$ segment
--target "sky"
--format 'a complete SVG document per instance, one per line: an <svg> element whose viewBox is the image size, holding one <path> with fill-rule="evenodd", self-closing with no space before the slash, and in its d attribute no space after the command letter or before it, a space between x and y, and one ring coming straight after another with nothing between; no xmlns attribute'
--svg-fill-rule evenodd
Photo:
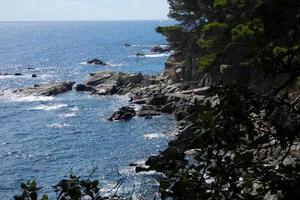
<svg viewBox="0 0 300 200"><path fill-rule="evenodd" d="M169 8L167 0L0 0L0 21L53 21L80 20L140 20L163 19L167 19L167 16Z"/></svg>

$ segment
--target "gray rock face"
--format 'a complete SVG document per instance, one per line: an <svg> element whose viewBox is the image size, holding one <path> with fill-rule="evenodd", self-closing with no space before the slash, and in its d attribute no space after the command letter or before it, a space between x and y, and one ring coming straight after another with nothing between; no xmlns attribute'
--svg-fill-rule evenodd
<svg viewBox="0 0 300 200"><path fill-rule="evenodd" d="M142 106L138 113L138 116L141 117L147 117L145 118L149 117L158 116L162 114L161 111L161 109L159 107L151 105L146 105Z"/></svg>
<svg viewBox="0 0 300 200"><path fill-rule="evenodd" d="M33 95L50 96L54 96L68 91L72 90L72 88L75 83L73 82L66 81L64 82L60 82L45 84L40 84L34 85L34 87L27 88L14 91L16 93L21 93L27 95Z"/></svg>
<svg viewBox="0 0 300 200"><path fill-rule="evenodd" d="M171 50L171 48L167 46L168 47L163 47L158 45L158 46L153 47L151 50L151 52L157 53L161 53L170 52Z"/></svg>
<svg viewBox="0 0 300 200"><path fill-rule="evenodd" d="M162 105L166 104L168 97L166 95L162 94L154 94L153 97L149 98L148 102L146 102L150 105Z"/></svg>
<svg viewBox="0 0 300 200"><path fill-rule="evenodd" d="M124 120L129 120L135 116L136 114L135 110L133 109L135 108L127 107L123 107L121 108L111 116L108 120L111 121L115 121L113 120L117 121Z"/></svg>
<svg viewBox="0 0 300 200"><path fill-rule="evenodd" d="M140 73L131 73L127 74L118 72L95 72L97 73L92 73L88 78L83 84L79 84L76 88L77 91L90 91L94 94L99 95L104 95L123 94L127 93L133 88L137 88L147 83L144 82L149 80L148 79Z"/></svg>
<svg viewBox="0 0 300 200"><path fill-rule="evenodd" d="M89 86L87 86L83 84L79 84L77 85L76 85L75 89L78 91L94 91L94 88Z"/></svg>

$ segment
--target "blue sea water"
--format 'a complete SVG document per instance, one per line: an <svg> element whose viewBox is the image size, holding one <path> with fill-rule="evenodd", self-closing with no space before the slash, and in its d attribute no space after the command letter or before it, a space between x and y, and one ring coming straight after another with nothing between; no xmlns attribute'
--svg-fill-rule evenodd
<svg viewBox="0 0 300 200"><path fill-rule="evenodd" d="M135 118L127 122L109 122L105 119L114 111L123 105L128 105L128 98L124 96L92 96L88 94L72 91L53 98L45 97L18 96L10 92L15 89L30 86L34 84L60 80L70 80L79 83L83 82L87 75L92 72L106 70L129 72L141 72L147 74L159 74L162 70L168 54L153 54L149 51L154 45L166 43L165 39L154 31L156 26L169 25L170 21L128 21L118 22L0 22L0 73L22 73L22 76L0 76L0 91L5 90L4 95L0 97L0 200L12 199L13 194L17 194L20 182L36 179L45 192L51 192L54 185L62 178L66 178L71 170L76 174L86 178L94 167L99 167L93 177L101 181L103 192L110 190L119 178L118 171L125 180L119 193L130 193L133 189L148 199L153 199L157 186L156 175L151 174L134 174L134 168L128 166L131 162L144 160L151 155L156 154L165 147L170 139L170 134L174 129L174 119L169 116L162 116L148 120L141 118ZM82 64L91 58L100 58L112 65L106 67ZM135 52L144 52L147 57L135 57ZM124 43L133 44L125 48ZM32 78L31 74L36 74L38 78Z"/></svg>

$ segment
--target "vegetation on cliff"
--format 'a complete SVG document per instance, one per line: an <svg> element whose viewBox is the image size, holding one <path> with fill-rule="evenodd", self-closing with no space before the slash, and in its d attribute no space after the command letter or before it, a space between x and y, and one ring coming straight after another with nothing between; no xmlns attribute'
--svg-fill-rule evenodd
<svg viewBox="0 0 300 200"><path fill-rule="evenodd" d="M165 35L176 52L175 56L185 59L197 59L197 74L209 71L218 71L222 77L223 69L238 67L250 67L253 71L258 69L266 75L285 76L277 86L271 90L263 93L256 93L249 89L247 85L237 83L232 85L224 84L221 78L212 90L212 96L217 96L218 104L205 103L197 104L195 112L184 119L185 123L191 124L192 130L187 134L179 136L175 141L171 142L168 149L158 156L150 158L147 162L151 168L165 173L167 177L160 182L162 199L170 198L179 199L300 199L300 192L296 189L300 187L299 143L300 119L297 79L300 74L300 2L295 0L169 0L171 17L179 21L178 25L167 27L158 27L157 31Z"/></svg>
<svg viewBox="0 0 300 200"><path fill-rule="evenodd" d="M178 53L183 55L189 52L197 58L199 71L207 70L215 66L219 67L220 64L227 65L250 65L267 69L272 73L293 72L299 73L299 50L300 36L299 32L300 4L298 0L192 0L169 0L170 8L170 17L176 19L180 24L168 27L158 27L157 31L165 35L172 46Z"/></svg>

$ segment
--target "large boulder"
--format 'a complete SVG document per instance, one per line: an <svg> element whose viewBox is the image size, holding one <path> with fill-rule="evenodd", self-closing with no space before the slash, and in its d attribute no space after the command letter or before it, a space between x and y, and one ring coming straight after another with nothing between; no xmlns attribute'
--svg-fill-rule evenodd
<svg viewBox="0 0 300 200"><path fill-rule="evenodd" d="M115 74L103 72L98 72L100 73L91 73L87 81L84 82L84 85L93 86L98 86L98 85L103 83L112 77Z"/></svg>
<svg viewBox="0 0 300 200"><path fill-rule="evenodd" d="M57 82L45 84L38 84L34 85L34 87L27 88L14 91L16 93L21 93L27 95L34 95L49 96L53 96L72 90L73 85L75 84L74 82L66 81L64 82Z"/></svg>
<svg viewBox="0 0 300 200"><path fill-rule="evenodd" d="M79 85L76 85L75 89L78 91L92 91L92 92L96 90L93 88L93 87L82 84L77 84Z"/></svg>
<svg viewBox="0 0 300 200"><path fill-rule="evenodd" d="M140 73L136 73L138 74L124 74L122 77L121 75L120 82L125 85L131 84L135 84L140 83L144 80L144 76Z"/></svg>
<svg viewBox="0 0 300 200"><path fill-rule="evenodd" d="M118 91L118 87L119 75L118 73L108 72L98 72L96 73L91 73L87 80L82 84L78 84L76 87L76 90L79 91L89 91L93 93L94 94L101 95L105 95L109 94L112 95L117 93Z"/></svg>
<svg viewBox="0 0 300 200"><path fill-rule="evenodd" d="M76 89L78 91L91 91L93 94L102 95L125 94L131 91L131 89L141 87L139 86L145 85L145 79L147 79L147 77L142 75L141 73L131 73L111 72L95 72L97 73L92 73L84 83L77 86Z"/></svg>
<svg viewBox="0 0 300 200"><path fill-rule="evenodd" d="M136 114L135 110L133 109L135 108L130 107L126 106L128 107L123 107L121 108L112 115L112 116L107 120L112 121L129 120L133 118Z"/></svg>

